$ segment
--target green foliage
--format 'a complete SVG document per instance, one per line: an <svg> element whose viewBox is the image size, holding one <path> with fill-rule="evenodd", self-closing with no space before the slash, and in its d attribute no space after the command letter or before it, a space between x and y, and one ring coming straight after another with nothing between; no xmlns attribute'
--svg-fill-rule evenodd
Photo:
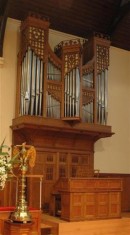
<svg viewBox="0 0 130 235"><path fill-rule="evenodd" d="M0 146L0 156L9 156L9 152L10 148L6 145L4 144L5 140L5 137L4 139ZM3 149L7 149L6 153L4 150L3 152Z"/></svg>

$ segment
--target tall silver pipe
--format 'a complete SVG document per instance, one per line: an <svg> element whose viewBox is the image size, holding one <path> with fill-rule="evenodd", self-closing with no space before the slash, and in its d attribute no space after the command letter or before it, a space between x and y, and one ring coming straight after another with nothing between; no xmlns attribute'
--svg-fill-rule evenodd
<svg viewBox="0 0 130 235"><path fill-rule="evenodd" d="M76 115L75 114L75 97L76 87L76 83L75 79L76 75L76 69L73 69L73 73L72 82L72 116Z"/></svg>
<svg viewBox="0 0 130 235"><path fill-rule="evenodd" d="M36 89L35 87L36 92L35 107L35 115L38 115L39 103L40 89L40 60L41 59L37 58L37 62L36 77L36 84L35 82L36 86Z"/></svg>
<svg viewBox="0 0 130 235"><path fill-rule="evenodd" d="M98 79L97 83L98 85L98 92L97 90L98 97L97 98L98 102L97 100L98 104L98 108L97 106L98 110L97 109L98 113L98 116L97 114L98 118L98 121L100 124L101 120L101 74L98 74L97 80Z"/></svg>
<svg viewBox="0 0 130 235"><path fill-rule="evenodd" d="M93 114L93 101L91 101L90 104L90 114L91 114L90 118L90 122L93 123L93 117L94 119Z"/></svg>
<svg viewBox="0 0 130 235"><path fill-rule="evenodd" d="M34 115L34 105L36 93L35 89L36 77L36 70L37 66L36 68L37 64L36 66L37 60L37 58L34 52L33 51L32 62L32 74L31 89L31 105L30 114L33 115Z"/></svg>
<svg viewBox="0 0 130 235"><path fill-rule="evenodd" d="M72 80L73 74L73 70L71 70L70 73L69 86L69 115L71 118L72 114Z"/></svg>
<svg viewBox="0 0 130 235"><path fill-rule="evenodd" d="M108 107L108 69L105 69L105 105L104 103L105 107L105 124L107 124L107 123L108 109L107 111Z"/></svg>
<svg viewBox="0 0 130 235"><path fill-rule="evenodd" d="M108 100L107 94L108 96L107 91L108 88L107 81L108 83L107 78L107 69L104 70L100 72L102 73L98 74L97 79L97 114L98 122L101 124L106 124L107 122L107 98Z"/></svg>
<svg viewBox="0 0 130 235"><path fill-rule="evenodd" d="M67 76L67 115L69 118L69 99L70 87L69 88L70 85L70 81L69 83L70 79L70 73L68 73Z"/></svg>
<svg viewBox="0 0 130 235"><path fill-rule="evenodd" d="M40 63L40 82L39 87L40 91L39 98L39 113L37 114L42 115L42 107L43 93L43 68L44 70L43 66L43 62L41 60Z"/></svg>
<svg viewBox="0 0 130 235"><path fill-rule="evenodd" d="M67 114L67 73L65 76L64 92L64 115L66 118Z"/></svg>
<svg viewBox="0 0 130 235"><path fill-rule="evenodd" d="M27 55L27 72L26 83L26 87L25 102L25 106L26 104L25 110L27 111L25 111L28 116L29 113L30 99L30 90L31 76L31 68L32 70L31 66L32 54L32 52L30 48L28 48Z"/></svg>
<svg viewBox="0 0 130 235"><path fill-rule="evenodd" d="M20 111L20 115L24 115L25 114L25 110L23 109L25 109L24 104L25 106L24 102L25 94L25 63L26 57L24 57L22 63L22 70L21 85L21 96Z"/></svg>
<svg viewBox="0 0 130 235"><path fill-rule="evenodd" d="M76 114L75 115L76 117L79 116L79 108L80 94L80 77L79 70L80 69L76 68Z"/></svg>

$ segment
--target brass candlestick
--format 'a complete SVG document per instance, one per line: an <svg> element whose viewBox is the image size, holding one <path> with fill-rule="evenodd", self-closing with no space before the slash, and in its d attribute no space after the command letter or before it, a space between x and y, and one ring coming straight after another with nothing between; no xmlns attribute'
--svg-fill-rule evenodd
<svg viewBox="0 0 130 235"><path fill-rule="evenodd" d="M13 152L17 157L16 158L17 162L15 165L17 168L17 175L18 183L17 200L16 207L15 211L11 214L10 219L11 221L16 222L20 222L25 223L30 222L32 221L31 214L29 211L28 206L28 204L26 198L26 173L28 169L29 165L30 167L34 167L35 163L36 153L35 149L33 146L27 145L24 142L22 145L18 145L14 147Z"/></svg>

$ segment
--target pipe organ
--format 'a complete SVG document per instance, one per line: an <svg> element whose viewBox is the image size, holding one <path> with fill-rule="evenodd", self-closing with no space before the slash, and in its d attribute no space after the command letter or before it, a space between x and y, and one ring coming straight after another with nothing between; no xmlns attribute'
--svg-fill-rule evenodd
<svg viewBox="0 0 130 235"><path fill-rule="evenodd" d="M18 69L16 103L16 115L12 122L13 140L13 146L25 142L36 147L37 153L36 165L31 174L40 174L44 176L42 191L42 204L46 211L50 206L54 207L54 203L51 199L53 192L53 188L58 179L62 177L71 178L88 178L94 176L94 144L98 139L112 136L111 126L107 126L108 109L107 111L108 81L109 51L110 43L109 38L103 35L95 33L86 39L75 39L62 41L52 50L49 44L49 21L39 16L29 15L21 24L21 41L20 50L18 56ZM29 189L33 198L33 203L37 203L39 198L34 191L34 184L37 190L37 181L33 180L29 185ZM12 193L14 186L11 187Z"/></svg>
<svg viewBox="0 0 130 235"><path fill-rule="evenodd" d="M49 23L47 19L44 19L30 15L21 25L21 49L19 53L19 76L16 112L16 117L25 115L45 117L46 118L59 119L69 121L77 121L86 123L106 125L108 113L107 107L108 93L108 84L109 49L110 41L106 36L99 34L95 34L86 40L75 39L67 41L63 41L57 45L53 52L48 42L49 28Z"/></svg>

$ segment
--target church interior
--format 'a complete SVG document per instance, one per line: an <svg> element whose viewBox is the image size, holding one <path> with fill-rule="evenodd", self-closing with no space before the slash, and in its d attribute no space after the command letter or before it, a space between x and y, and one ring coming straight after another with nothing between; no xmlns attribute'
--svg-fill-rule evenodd
<svg viewBox="0 0 130 235"><path fill-rule="evenodd" d="M0 184L0 235L114 235L129 235L130 229L130 104L130 0L95 0L91 1L87 0L34 0L0 0L1 7L0 12L0 144L4 140L6 145L0 145L0 183L2 179L1 160L5 153L1 152L3 147L10 146L10 161L13 165L13 159L17 160L15 166L11 168L11 175L5 181L5 185L2 189Z"/></svg>

